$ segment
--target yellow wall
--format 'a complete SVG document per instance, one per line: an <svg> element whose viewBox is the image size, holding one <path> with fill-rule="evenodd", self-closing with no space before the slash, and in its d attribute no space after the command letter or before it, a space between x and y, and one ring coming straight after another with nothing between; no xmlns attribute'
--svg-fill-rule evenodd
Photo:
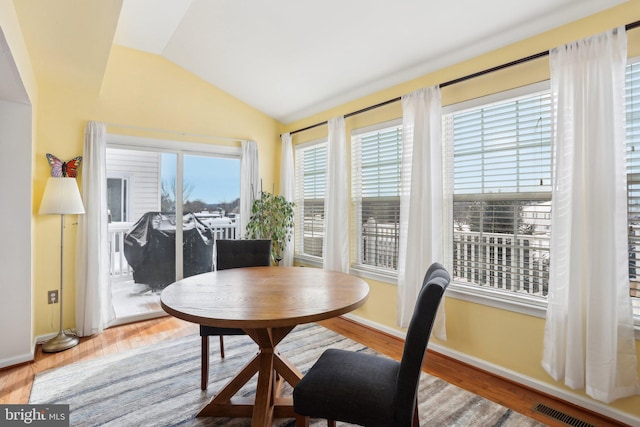
<svg viewBox="0 0 640 427"><path fill-rule="evenodd" d="M36 102L37 98L37 85L31 61L23 36L14 6L12 0L0 0L0 26L11 49L11 53L18 69L19 74L30 100L32 104Z"/></svg>
<svg viewBox="0 0 640 427"><path fill-rule="evenodd" d="M89 120L181 131L196 134L211 134L256 140L259 144L261 173L265 188L277 187L280 149L278 134L282 129L276 121L262 114L159 57L115 46L108 60L100 91L90 84L74 84L73 79L56 79L44 73L34 76L26 49L12 50L22 43L11 0L0 0L0 23L7 37L34 108L34 166L33 205L36 213L49 169L44 154L51 151L64 160L80 154L85 124ZM544 320L449 298L446 302L448 330L448 341L442 345L515 371L559 388L539 367ZM542 51L620 25L640 19L640 2L632 1L576 23L373 94L289 125L283 130L292 130L400 96L422 87L433 85ZM57 288L59 221L56 217L34 215L34 293L35 335L53 332L57 327L56 306L46 304L44 291ZM443 104L448 104L547 79L548 63L545 58L443 89ZM356 314L393 329L395 321L395 286L371 281L371 298ZM65 252L65 300L64 327L74 327L74 281L75 229L73 216L68 216ZM347 119L347 130L401 117L401 106L398 103ZM615 402L610 406L640 418L640 396ZM640 29L629 33L629 56L640 56ZM326 127L294 135L294 143L326 136ZM176 139L172 136L147 132L127 132L141 136ZM123 132L110 127L109 132ZM25 1L20 7L31 7ZM100 70L101 63L91 69Z"/></svg>
<svg viewBox="0 0 640 427"><path fill-rule="evenodd" d="M265 188L271 188L276 174L276 151L279 156L279 123L173 64L161 57L114 45L109 59L101 92L85 89L85 85L75 87L65 82L59 83L46 78L38 79L40 97L35 152L34 208L37 213L46 180L51 170L44 155L49 151L63 160L82 154L84 129L88 120L150 128L254 140L258 143L261 175ZM58 288L59 240L60 219L56 216L35 216L35 262L36 268L34 302L36 336L57 330L58 306L46 304L46 290ZM66 222L65 241L65 257L64 328L70 328L75 326L74 302L75 298L74 269L76 229L73 225L76 216L69 215ZM174 134L134 131L125 132L122 128L108 127L109 133L124 133L147 137L221 144L240 144L204 138L182 137Z"/></svg>
<svg viewBox="0 0 640 427"><path fill-rule="evenodd" d="M447 323L447 342L433 341L448 348L502 367L551 386L566 390L570 389L551 379L541 367L544 319L534 317L447 297L445 304ZM561 45L608 29L640 20L640 1L633 1L577 22L445 69L418 78L288 125L283 131L292 131L398 97L420 88L434 85L548 50ZM442 89L443 105L448 105L482 96L549 79L548 57L539 59ZM369 280L371 291L368 302L353 314L395 330L396 286ZM347 134L354 129L402 117L400 102L395 103L346 119ZM640 419L640 396L617 400L609 406L613 410L618 410ZM293 135L294 144L325 137L327 133L326 125ZM629 57L640 56L640 28L628 32L628 47ZM637 343L638 360L640 360L640 343ZM589 400L583 392L575 393Z"/></svg>

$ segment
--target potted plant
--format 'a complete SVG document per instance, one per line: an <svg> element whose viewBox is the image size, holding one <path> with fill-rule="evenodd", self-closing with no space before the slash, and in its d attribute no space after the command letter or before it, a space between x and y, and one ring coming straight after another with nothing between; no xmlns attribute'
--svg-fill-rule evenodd
<svg viewBox="0 0 640 427"><path fill-rule="evenodd" d="M288 241L290 241L294 224L294 203L286 200L284 196L277 196L271 193L262 191L259 199L254 200L251 211L251 216L246 227L246 237L250 239L270 239L272 242L272 260L277 266L282 258L281 254Z"/></svg>

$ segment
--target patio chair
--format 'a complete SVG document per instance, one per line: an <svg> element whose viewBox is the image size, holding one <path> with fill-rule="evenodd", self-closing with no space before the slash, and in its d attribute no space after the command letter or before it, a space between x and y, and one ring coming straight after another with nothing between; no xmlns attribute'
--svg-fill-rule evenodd
<svg viewBox="0 0 640 427"><path fill-rule="evenodd" d="M234 268L261 266L270 266L271 256L271 240L216 240L216 270L222 270ZM221 358L224 358L224 346L223 335L242 335L246 333L241 329L235 328L221 328L210 326L200 325L200 334L202 343L201 354L201 389L205 390L208 385L209 357L209 336L219 336Z"/></svg>
<svg viewBox="0 0 640 427"><path fill-rule="evenodd" d="M335 422L339 421L371 427L406 427L419 425L417 394L422 366L435 317L441 300L450 279L448 272L439 264L433 264L425 276L407 333L402 358L400 362L381 356L336 349L327 349L294 388L293 397L297 426L308 426L308 417L327 419L328 426L336 426Z"/></svg>

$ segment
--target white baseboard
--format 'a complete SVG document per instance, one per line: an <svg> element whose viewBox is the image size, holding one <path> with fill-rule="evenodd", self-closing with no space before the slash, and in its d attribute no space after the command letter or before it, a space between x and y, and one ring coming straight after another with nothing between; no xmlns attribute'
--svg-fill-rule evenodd
<svg viewBox="0 0 640 427"><path fill-rule="evenodd" d="M549 395L610 418L629 425L640 425L640 418L584 396L571 392L503 367L446 347L439 344L429 343L429 349L480 369ZM404 338L406 334L397 330L351 314L345 314L344 317L396 337Z"/></svg>
<svg viewBox="0 0 640 427"><path fill-rule="evenodd" d="M353 321L380 331L390 335L404 339L406 335L406 333L402 331L374 322L356 315L350 314L346 314L341 317L343 317Z"/></svg>
<svg viewBox="0 0 640 427"><path fill-rule="evenodd" d="M30 352L14 356L8 358L0 359L0 368L3 368L12 366L27 362L34 361L34 352Z"/></svg>

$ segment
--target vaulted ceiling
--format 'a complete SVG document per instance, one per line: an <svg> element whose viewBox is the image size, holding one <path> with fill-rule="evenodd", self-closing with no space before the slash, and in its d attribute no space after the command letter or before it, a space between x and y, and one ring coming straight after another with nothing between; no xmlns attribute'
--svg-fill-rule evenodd
<svg viewBox="0 0 640 427"><path fill-rule="evenodd" d="M281 122L288 123L374 92L513 43L625 2L621 0L448 0L433 1L417 0L104 0L97 1L48 0L15 0L15 5L36 70L91 86L98 90L113 43L160 55Z"/></svg>

